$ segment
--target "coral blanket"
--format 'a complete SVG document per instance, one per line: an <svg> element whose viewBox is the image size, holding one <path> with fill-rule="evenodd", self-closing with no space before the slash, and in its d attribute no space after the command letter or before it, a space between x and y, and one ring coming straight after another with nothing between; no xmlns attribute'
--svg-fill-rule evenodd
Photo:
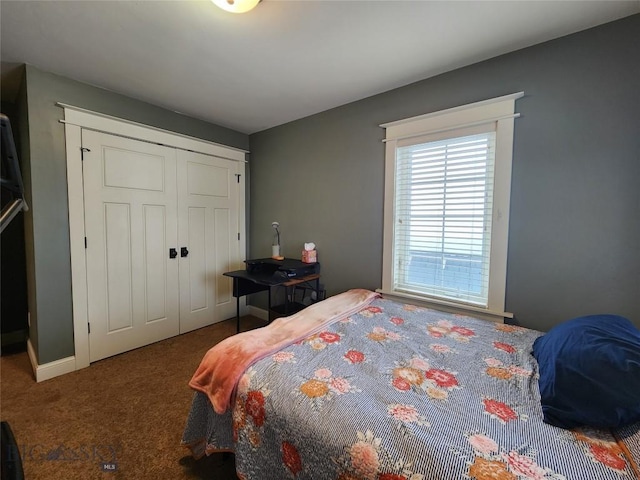
<svg viewBox="0 0 640 480"><path fill-rule="evenodd" d="M313 305L291 316L277 319L265 327L234 335L222 341L207 352L189 383L190 387L207 395L216 413L223 414L230 405L233 392L244 371L255 362L285 347L316 333L327 326L359 311L380 295L365 289L353 289Z"/></svg>

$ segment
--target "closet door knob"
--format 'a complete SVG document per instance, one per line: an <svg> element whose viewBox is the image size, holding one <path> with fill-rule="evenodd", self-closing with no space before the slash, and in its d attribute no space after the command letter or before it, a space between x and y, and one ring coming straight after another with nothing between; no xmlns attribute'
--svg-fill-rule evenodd
<svg viewBox="0 0 640 480"><path fill-rule="evenodd" d="M187 257L189 253L187 247L181 247L181 257Z"/></svg>
<svg viewBox="0 0 640 480"><path fill-rule="evenodd" d="M169 251L169 258L172 259L176 258L177 256L177 250L174 248L170 248Z"/></svg>

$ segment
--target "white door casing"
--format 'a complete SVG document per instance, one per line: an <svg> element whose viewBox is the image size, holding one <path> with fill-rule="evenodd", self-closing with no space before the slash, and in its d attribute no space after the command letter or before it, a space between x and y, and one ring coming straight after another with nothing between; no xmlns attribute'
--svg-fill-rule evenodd
<svg viewBox="0 0 640 480"><path fill-rule="evenodd" d="M229 269L242 268L246 250L245 229L245 156L248 151L210 142L94 112L64 104L59 104L64 110L65 137L66 143L71 265L74 339L75 355L64 360L64 365L58 361L44 365L38 365L35 357L31 358L38 381L90 366L90 351L88 327L89 317L87 277L88 273L85 252L85 218L82 155L82 132L86 129L132 138L158 146L165 145L176 150L176 155L182 151L199 152L207 156L229 160L236 163L236 171L241 175L238 183L237 218L237 258L230 262ZM160 209L148 208L149 223L153 224ZM246 311L245 299L240 299L241 313ZM177 264L181 263L179 245L175 245L178 251ZM221 313L222 317L232 317L232 314ZM114 208L111 213L118 213L118 208ZM222 302L223 304L236 302Z"/></svg>

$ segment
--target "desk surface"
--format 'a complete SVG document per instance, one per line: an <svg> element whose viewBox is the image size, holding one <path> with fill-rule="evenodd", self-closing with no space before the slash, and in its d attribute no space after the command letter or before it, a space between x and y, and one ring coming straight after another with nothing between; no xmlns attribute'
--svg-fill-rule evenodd
<svg viewBox="0 0 640 480"><path fill-rule="evenodd" d="M244 280L252 282L259 285L278 286L289 286L319 278L319 263L304 263L300 260L287 258L280 260L269 258L245 260L247 265L246 269L226 272L223 275L239 280Z"/></svg>
<svg viewBox="0 0 640 480"><path fill-rule="evenodd" d="M223 275L234 278L251 281L251 282L263 285L279 285L288 280L288 278L276 277L271 273L266 273L260 272L254 273L250 273L245 270L237 270L223 273Z"/></svg>
<svg viewBox="0 0 640 480"><path fill-rule="evenodd" d="M290 278L283 275L271 273L264 273L260 272L254 273L250 273L245 270L235 270L237 271L225 272L223 275L234 278L236 278L250 281L257 284L271 286L291 286L320 278L320 274L315 274L299 277Z"/></svg>
<svg viewBox="0 0 640 480"><path fill-rule="evenodd" d="M318 264L317 262L309 263L302 262L301 260L286 257L281 260L277 260L273 258L269 258L249 259L244 261L249 267L253 265L270 265L281 270L294 269L308 267L313 266Z"/></svg>

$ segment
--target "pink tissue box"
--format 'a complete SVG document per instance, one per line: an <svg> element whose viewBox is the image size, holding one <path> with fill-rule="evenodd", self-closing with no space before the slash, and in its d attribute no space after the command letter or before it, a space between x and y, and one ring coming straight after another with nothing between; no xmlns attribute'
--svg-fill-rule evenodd
<svg viewBox="0 0 640 480"><path fill-rule="evenodd" d="M302 262L307 263L316 263L317 261L317 251L315 250L303 250L302 253Z"/></svg>

